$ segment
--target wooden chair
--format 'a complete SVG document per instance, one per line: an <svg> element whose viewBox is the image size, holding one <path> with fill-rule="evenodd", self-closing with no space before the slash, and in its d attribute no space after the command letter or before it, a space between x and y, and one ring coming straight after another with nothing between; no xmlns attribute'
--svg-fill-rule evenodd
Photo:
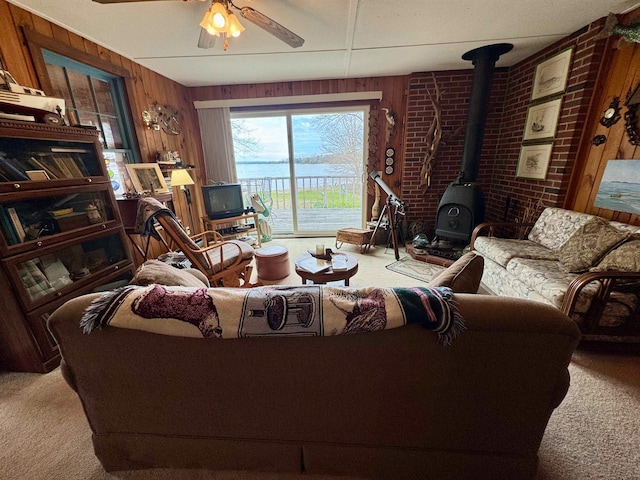
<svg viewBox="0 0 640 480"><path fill-rule="evenodd" d="M142 211L146 205L153 212L152 216L156 222L152 222L155 228L156 223L162 227L164 235L170 240L172 249L180 250L191 263L193 268L200 270L208 279L212 286L237 287L251 287L256 285L249 283L253 267L250 265L254 257L254 250L248 243L237 240L225 240L217 231L207 231L193 236L189 235L175 217L172 212L155 204L155 199L140 199Z"/></svg>

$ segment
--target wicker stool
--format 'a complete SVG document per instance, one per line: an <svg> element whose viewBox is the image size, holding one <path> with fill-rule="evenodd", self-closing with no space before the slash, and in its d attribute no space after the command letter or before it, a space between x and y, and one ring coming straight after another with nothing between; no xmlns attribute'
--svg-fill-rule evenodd
<svg viewBox="0 0 640 480"><path fill-rule="evenodd" d="M274 245L261 248L255 251L256 265L259 279L270 280L278 280L286 277L290 274L289 258L287 248L280 246Z"/></svg>

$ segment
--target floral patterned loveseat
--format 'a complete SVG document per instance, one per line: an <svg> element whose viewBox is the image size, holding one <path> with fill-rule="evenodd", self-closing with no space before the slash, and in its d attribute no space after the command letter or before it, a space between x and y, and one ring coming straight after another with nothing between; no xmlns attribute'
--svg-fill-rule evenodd
<svg viewBox="0 0 640 480"><path fill-rule="evenodd" d="M522 224L490 222L477 226L471 240L471 249L483 256L485 261L482 284L497 295L529 299L553 305L575 320L582 332L582 340L592 340L640 343L640 227L604 219L593 215L547 206L534 224ZM504 238L507 231L515 235L531 228L525 239Z"/></svg>

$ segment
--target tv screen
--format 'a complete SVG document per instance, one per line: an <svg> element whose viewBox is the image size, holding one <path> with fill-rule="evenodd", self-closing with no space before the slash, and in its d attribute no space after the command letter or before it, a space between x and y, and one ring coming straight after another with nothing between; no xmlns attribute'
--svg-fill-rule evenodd
<svg viewBox="0 0 640 480"><path fill-rule="evenodd" d="M216 219L232 217L242 215L245 209L242 192L242 188L240 184L223 184L219 185L203 185L202 190L206 213L209 219Z"/></svg>

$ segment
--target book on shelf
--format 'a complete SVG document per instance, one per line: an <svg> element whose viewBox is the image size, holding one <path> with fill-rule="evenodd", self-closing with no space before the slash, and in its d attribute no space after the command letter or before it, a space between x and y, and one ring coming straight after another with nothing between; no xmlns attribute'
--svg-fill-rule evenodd
<svg viewBox="0 0 640 480"><path fill-rule="evenodd" d="M38 157L32 156L29 161L37 167L37 168L45 170L49 174L50 178L54 179L65 178L64 175L58 168L50 159L43 155Z"/></svg>
<svg viewBox="0 0 640 480"><path fill-rule="evenodd" d="M13 230L12 222L9 216L4 207L5 206L0 205L0 221L1 229L6 241L10 245L14 245L21 242L18 239L14 229Z"/></svg>
<svg viewBox="0 0 640 480"><path fill-rule="evenodd" d="M0 170L5 178L9 178L9 181L20 180L29 180L29 177L25 174L23 170L15 166L13 162L7 158L0 152Z"/></svg>
<svg viewBox="0 0 640 480"><path fill-rule="evenodd" d="M72 156L77 167L80 171L81 175L81 177L87 177L91 176L91 175L85 164L84 159L83 159L81 154L79 153L73 153Z"/></svg>
<svg viewBox="0 0 640 480"><path fill-rule="evenodd" d="M51 179L49 175L45 170L41 169L39 170L26 170L25 172L29 179L35 181L40 181L49 180Z"/></svg>
<svg viewBox="0 0 640 480"><path fill-rule="evenodd" d="M313 273L319 273L327 270L331 268L331 264L327 261L310 256L310 257L296 262L296 265L300 268L308 272Z"/></svg>
<svg viewBox="0 0 640 480"><path fill-rule="evenodd" d="M32 156L33 157L30 157L29 161L36 171L37 170L43 170L46 172L50 179L57 179L58 177L44 162L37 158Z"/></svg>
<svg viewBox="0 0 640 480"><path fill-rule="evenodd" d="M26 234L22 224L16 211L14 207L10 207L6 209L12 224L14 228L18 238L19 242L23 242L26 236Z"/></svg>
<svg viewBox="0 0 640 480"><path fill-rule="evenodd" d="M68 154L61 157L63 162L68 169L71 173L74 178L83 178L84 174L78 166L76 160L70 155Z"/></svg>
<svg viewBox="0 0 640 480"><path fill-rule="evenodd" d="M66 162L64 157L56 155L52 159L55 163L59 170L63 173L63 177L61 178L68 178L66 179L74 178L74 174L72 172L69 168Z"/></svg>

